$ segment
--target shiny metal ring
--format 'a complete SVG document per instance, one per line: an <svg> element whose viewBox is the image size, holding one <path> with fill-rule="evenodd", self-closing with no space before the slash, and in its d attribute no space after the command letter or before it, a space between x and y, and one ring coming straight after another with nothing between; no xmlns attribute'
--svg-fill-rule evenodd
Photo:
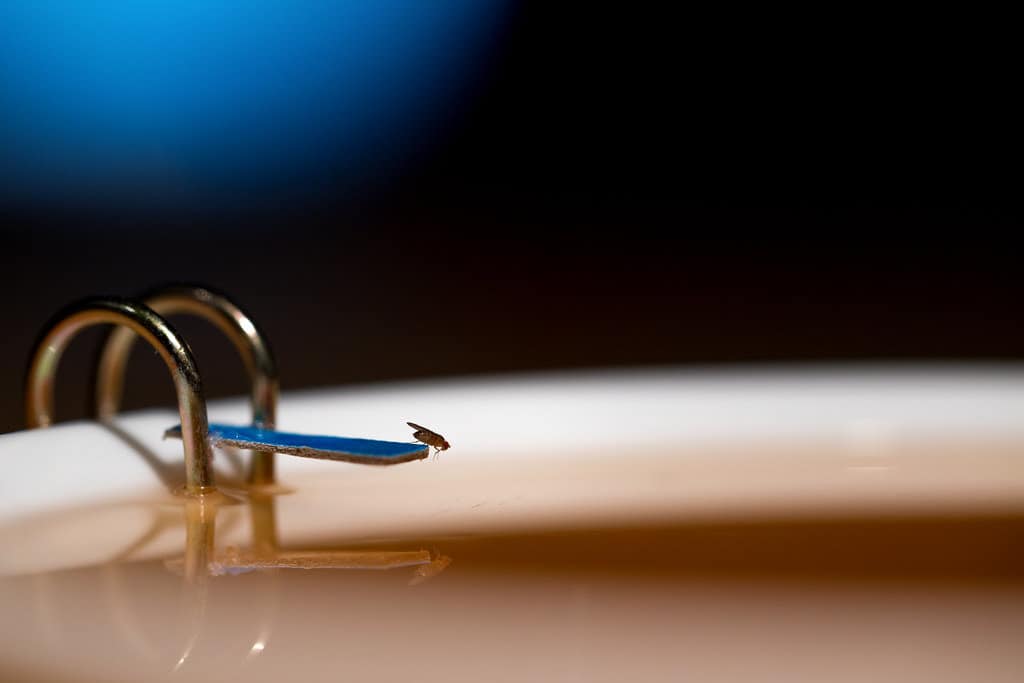
<svg viewBox="0 0 1024 683"><path fill-rule="evenodd" d="M146 306L132 301L109 298L96 298L74 303L58 313L47 326L33 350L25 387L27 425L31 428L49 426L53 423L54 382L62 353L75 334L85 327L104 323L127 327L145 339L158 351L171 373L176 390L183 437L186 472L186 493L199 496L214 489L206 404L196 363L188 346L162 317Z"/></svg>
<svg viewBox="0 0 1024 683"><path fill-rule="evenodd" d="M251 318L236 304L225 295L204 286L185 284L173 284L154 289L139 297L146 305L163 317L185 312L206 319L227 335L241 356L251 381L252 426L267 429L275 429L279 384L277 366L268 342ZM95 399L97 418L109 421L118 412L123 394L125 368L136 337L129 328L117 327L110 333L101 352L95 384ZM265 485L274 483L274 454L258 452L253 454L249 476L250 484Z"/></svg>

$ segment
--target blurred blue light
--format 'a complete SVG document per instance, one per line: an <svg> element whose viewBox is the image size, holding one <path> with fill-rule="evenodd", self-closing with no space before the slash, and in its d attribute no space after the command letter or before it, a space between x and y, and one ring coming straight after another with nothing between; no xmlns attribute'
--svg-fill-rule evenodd
<svg viewBox="0 0 1024 683"><path fill-rule="evenodd" d="M322 168L351 177L370 173L405 146L420 143L432 124L459 104L453 101L492 42L504 4L501 0L433 0L426 2L387 0L312 1L140 0L11 0L0 4L0 199L84 197L95 191L126 199L135 189L165 200L214 187L231 189L280 184Z"/></svg>

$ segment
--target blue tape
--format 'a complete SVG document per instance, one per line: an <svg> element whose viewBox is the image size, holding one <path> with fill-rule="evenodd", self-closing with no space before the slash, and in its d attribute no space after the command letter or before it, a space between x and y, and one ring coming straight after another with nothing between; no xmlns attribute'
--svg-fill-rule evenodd
<svg viewBox="0 0 1024 683"><path fill-rule="evenodd" d="M290 433L245 426L209 424L209 435L211 443L216 446L228 446L243 449L287 454L303 457L351 462L363 464L388 465L426 458L430 448L421 444L394 442L369 439ZM165 431L165 437L181 438L181 426L177 425Z"/></svg>

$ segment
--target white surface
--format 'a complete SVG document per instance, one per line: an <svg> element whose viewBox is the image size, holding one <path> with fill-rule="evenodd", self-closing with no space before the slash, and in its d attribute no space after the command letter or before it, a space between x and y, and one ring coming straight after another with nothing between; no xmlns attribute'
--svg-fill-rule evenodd
<svg viewBox="0 0 1024 683"><path fill-rule="evenodd" d="M1024 370L1016 366L974 367L863 367L859 368L741 369L726 372L667 370L633 372L567 373L460 381L366 386L343 390L285 393L279 410L279 428L285 431L334 434L393 440L412 440L404 421L413 420L445 434L454 446L438 460L445 467L482 459L503 462L540 458L558 468L575 459L622 458L638 453L671 451L674 457L690 458L710 447L720 456L779 457L778 445L814 444L822 458L879 457L896 454L908 443L1024 443ZM151 468L118 438L94 422L76 422L39 430L0 435L0 455L8 464L0 484L0 520L54 508L159 493L164 489ZM173 474L181 458L181 442L161 439L163 429L178 422L173 410L157 410L122 416L117 424L158 455ZM336 471L350 466L279 456L280 478ZM243 424L248 418L246 402L235 400L211 403L210 421Z"/></svg>

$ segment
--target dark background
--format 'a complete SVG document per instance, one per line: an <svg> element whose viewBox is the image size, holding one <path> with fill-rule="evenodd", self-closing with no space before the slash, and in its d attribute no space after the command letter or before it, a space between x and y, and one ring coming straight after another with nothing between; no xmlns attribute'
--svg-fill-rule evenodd
<svg viewBox="0 0 1024 683"><path fill-rule="evenodd" d="M323 165L269 186L209 189L174 201L139 201L127 191L84 203L35 197L0 205L0 264L8 291L0 349L0 432L21 428L21 381L32 341L50 314L73 299L92 294L130 294L167 280L206 282L232 294L264 327L277 350L284 390L385 380L570 367L859 359L1019 359L1024 352L1018 247L1020 121L1010 40L997 17L894 15L891 10L847 15L700 13L657 15L638 8L606 13L537 4L512 5L478 75L419 151L391 161L387 172L360 182ZM242 368L228 344L202 321L175 318L196 352L211 397L245 393ZM86 331L64 358L58 392L60 418L84 416L88 366L98 332ZM172 403L172 390L153 354L137 352L127 384L127 408Z"/></svg>

